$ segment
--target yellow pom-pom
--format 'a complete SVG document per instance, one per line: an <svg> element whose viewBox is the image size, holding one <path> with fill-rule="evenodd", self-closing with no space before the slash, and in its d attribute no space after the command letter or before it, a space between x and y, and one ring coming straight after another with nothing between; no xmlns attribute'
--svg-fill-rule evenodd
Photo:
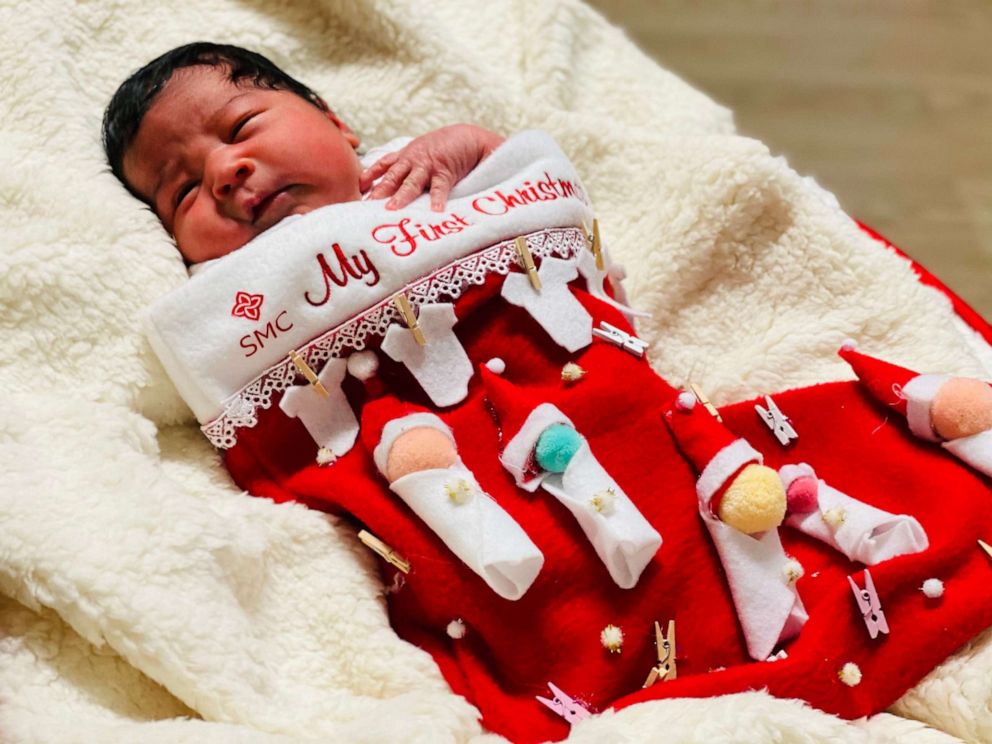
<svg viewBox="0 0 992 744"><path fill-rule="evenodd" d="M718 515L721 520L742 532L750 534L762 532L777 527L784 519L786 508L786 492L776 471L763 465L752 464L745 467L731 483L720 502Z"/></svg>
<svg viewBox="0 0 992 744"><path fill-rule="evenodd" d="M620 653L624 640L624 635L622 630L615 625L609 624L601 631L600 638L602 644L606 649L612 653Z"/></svg>

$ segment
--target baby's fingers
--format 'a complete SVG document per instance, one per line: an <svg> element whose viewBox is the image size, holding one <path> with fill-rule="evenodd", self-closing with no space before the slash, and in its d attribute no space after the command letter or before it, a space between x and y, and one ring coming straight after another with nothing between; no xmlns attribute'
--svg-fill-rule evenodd
<svg viewBox="0 0 992 744"><path fill-rule="evenodd" d="M430 195L431 207L432 210L438 212L442 211L446 203L448 195L452 186L450 177L444 173L439 173L434 175L431 181Z"/></svg>
<svg viewBox="0 0 992 744"><path fill-rule="evenodd" d="M398 159L400 151L388 153L380 158L368 168L363 171L360 176L360 187L363 192L370 187L372 183L390 168Z"/></svg>
<svg viewBox="0 0 992 744"><path fill-rule="evenodd" d="M424 192L430 179L430 173L426 167L418 165L413 168L402 185L395 193L393 197L386 205L386 209L399 209L407 205Z"/></svg>
<svg viewBox="0 0 992 744"><path fill-rule="evenodd" d="M409 161L403 160L392 165L378 183L368 194L368 198L373 199L385 198L394 194L410 172L412 165Z"/></svg>

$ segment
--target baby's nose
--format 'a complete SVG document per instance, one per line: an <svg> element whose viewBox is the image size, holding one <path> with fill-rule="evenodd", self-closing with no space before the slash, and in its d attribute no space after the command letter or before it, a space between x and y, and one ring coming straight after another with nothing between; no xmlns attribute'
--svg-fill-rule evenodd
<svg viewBox="0 0 992 744"><path fill-rule="evenodd" d="M253 172L253 166L249 160L242 159L233 161L222 168L214 185L215 195L220 198L228 197L236 187L242 184Z"/></svg>

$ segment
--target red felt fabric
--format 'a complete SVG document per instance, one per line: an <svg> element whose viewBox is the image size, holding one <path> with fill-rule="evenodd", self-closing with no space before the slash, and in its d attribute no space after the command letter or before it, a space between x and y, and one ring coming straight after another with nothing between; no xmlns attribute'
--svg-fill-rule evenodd
<svg viewBox="0 0 992 744"><path fill-rule="evenodd" d="M430 651L453 689L481 709L484 726L517 742L565 738L569 725L534 700L549 680L598 711L662 697L705 696L765 687L778 696L802 698L829 712L853 718L884 709L950 653L992 623L992 564L975 544L978 537L992 538L989 483L939 448L913 438L902 421L880 409L853 383L836 383L777 394L775 399L799 432L799 440L784 451L747 402L722 409L727 426L764 453L769 466L807 460L830 485L881 508L915 515L929 534L931 547L921 554L896 558L871 569L892 634L870 641L844 577L862 569L829 548L785 527L782 542L806 567L798 586L811 618L798 639L787 646L788 660L750 663L718 557L698 516L692 467L681 455L661 417L676 393L642 361L600 340L573 356L552 345L524 311L507 305L498 297L499 276L465 294L456 306L460 321L455 330L475 365L497 355L507 361L506 380L527 390L520 400L540 398L559 406L588 440L594 453L665 540L634 589L621 590L612 581L571 514L547 494L521 492L497 461L501 435L476 374L466 401L440 415L453 429L462 459L488 491L544 551L545 565L530 591L516 603L500 598L457 560L387 487L362 442L330 468L315 465L316 447L299 421L284 416L276 405L260 413L258 426L243 430L225 460L238 485L257 496L301 501L315 508L350 515L408 558L413 567L402 590L388 596L390 621L400 636ZM655 660L654 622L676 619L678 680L640 689ZM380 372L383 388L403 399L431 408L407 371L383 357ZM610 654L600 645L599 632L609 623L622 627L626 638L621 654ZM576 291L593 318L627 328L617 311ZM849 660L861 666L864 682L852 689L840 683L836 672ZM944 580L946 592L940 600L927 600L918 587L931 576ZM559 372L566 361L577 361L588 373L576 383L562 383ZM464 620L468 632L462 640L449 639L444 630L454 617ZM366 394L360 383L349 378L346 389L358 411ZM384 583L391 584L395 569L383 563Z"/></svg>

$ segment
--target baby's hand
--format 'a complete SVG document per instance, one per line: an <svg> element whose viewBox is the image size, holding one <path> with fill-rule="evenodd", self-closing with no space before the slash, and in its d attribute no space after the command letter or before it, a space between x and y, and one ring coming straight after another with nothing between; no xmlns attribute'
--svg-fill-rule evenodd
<svg viewBox="0 0 992 744"><path fill-rule="evenodd" d="M505 139L499 135L474 125L461 124L444 127L416 138L401 150L384 156L361 174L360 187L363 193L382 175L382 180L367 194L370 199L392 197L386 204L386 209L400 209L411 202L426 190L430 191L431 207L434 211L441 211L453 186L470 172Z"/></svg>

